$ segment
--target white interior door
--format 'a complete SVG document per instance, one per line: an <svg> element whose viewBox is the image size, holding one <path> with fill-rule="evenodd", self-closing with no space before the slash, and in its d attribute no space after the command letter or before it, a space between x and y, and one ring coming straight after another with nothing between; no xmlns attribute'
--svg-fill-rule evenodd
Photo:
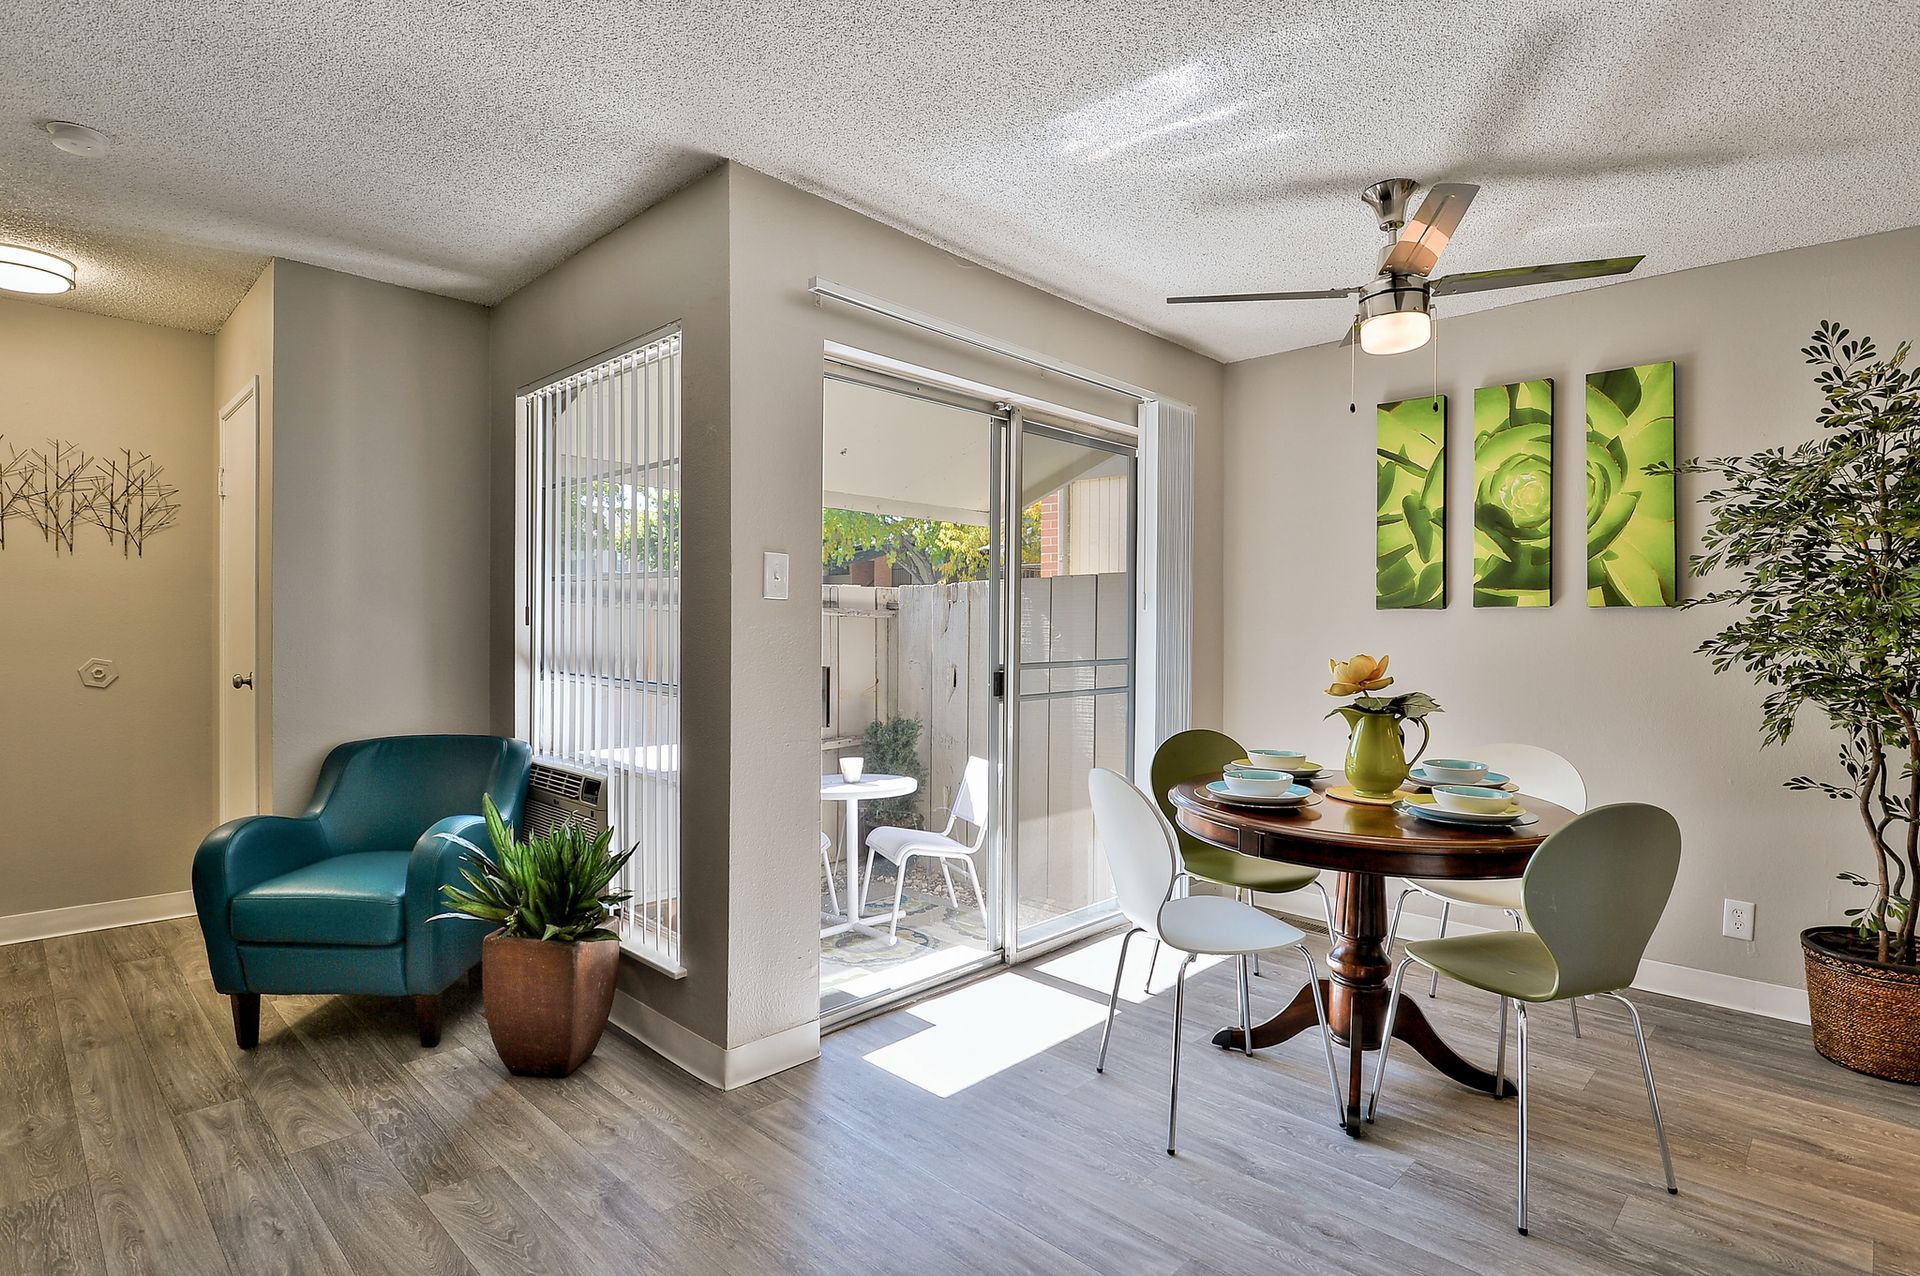
<svg viewBox="0 0 1920 1276"><path fill-rule="evenodd" d="M258 377L221 409L219 421L219 510L217 723L218 735L219 817L222 822L258 812L258 712L254 680L257 653L258 583L258 454L259 434Z"/></svg>

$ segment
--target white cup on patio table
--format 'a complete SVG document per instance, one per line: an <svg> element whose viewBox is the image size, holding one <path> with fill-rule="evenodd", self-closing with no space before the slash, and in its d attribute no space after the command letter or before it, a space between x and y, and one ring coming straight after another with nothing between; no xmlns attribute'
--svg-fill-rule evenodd
<svg viewBox="0 0 1920 1276"><path fill-rule="evenodd" d="M864 768L864 757L844 757L838 760L838 768L843 780L850 785L860 782Z"/></svg>

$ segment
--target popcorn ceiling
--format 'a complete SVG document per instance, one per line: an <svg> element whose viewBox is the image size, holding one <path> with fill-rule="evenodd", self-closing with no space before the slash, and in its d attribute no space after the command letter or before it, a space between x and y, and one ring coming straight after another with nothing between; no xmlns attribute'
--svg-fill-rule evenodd
<svg viewBox="0 0 1920 1276"><path fill-rule="evenodd" d="M490 0L380 7L326 0L302 5L24 6L0 49L0 236L78 258L84 286L59 304L205 331L217 327L271 254L490 304L726 157L824 194L972 259L1225 359L1338 340L1352 315L1343 301L1169 309L1168 293L1338 286L1367 278L1381 240L1357 191L1383 176L1478 181L1484 188L1441 268L1452 272L1644 251L1643 276L1910 225L1920 198L1920 151L1910 139L1920 88L1905 45L1885 37L1899 7L1786 0L1379 5L1343 3L861 3L663 5L593 0L549 6ZM42 118L75 118L113 136L114 151L91 161L57 153L35 126ZM1591 285L1572 285L1445 302L1443 316Z"/></svg>

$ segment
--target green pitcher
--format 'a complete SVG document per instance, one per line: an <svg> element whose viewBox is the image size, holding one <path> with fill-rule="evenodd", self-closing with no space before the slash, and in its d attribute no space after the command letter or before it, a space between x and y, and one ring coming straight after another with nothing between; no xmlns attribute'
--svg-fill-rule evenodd
<svg viewBox="0 0 1920 1276"><path fill-rule="evenodd" d="M1424 719L1417 719L1424 737L1412 760L1405 756L1401 717L1389 712L1369 711L1348 704L1332 711L1340 714L1350 727L1350 740L1344 767L1348 781L1359 795L1371 797L1390 797L1408 777L1411 763L1422 755L1430 740L1430 731Z"/></svg>

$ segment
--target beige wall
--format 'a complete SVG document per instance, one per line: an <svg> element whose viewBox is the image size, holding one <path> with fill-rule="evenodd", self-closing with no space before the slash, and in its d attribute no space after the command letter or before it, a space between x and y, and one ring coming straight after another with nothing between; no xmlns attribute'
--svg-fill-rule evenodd
<svg viewBox="0 0 1920 1276"><path fill-rule="evenodd" d="M728 466L727 170L722 167L613 232L501 302L492 315L491 333L492 581L492 720L497 731L514 731L517 657L524 653L524 631L518 611L515 524L517 459L514 401L517 390L671 323L682 325L684 522L682 714L683 892L686 980L673 981L632 961L622 965L621 990L713 1044L727 1044L729 872L727 806L730 692Z"/></svg>
<svg viewBox="0 0 1920 1276"><path fill-rule="evenodd" d="M0 876L0 916L187 890L192 853L214 818L212 721L213 605L211 566L216 523L213 340L208 336L0 299L1 445L39 446L57 436L98 455L127 446L151 454L179 490L179 523L149 540L143 556L125 557L96 530L82 530L73 555L57 554L24 520L9 518L0 563ZM76 669L96 656L114 660L119 679L105 690L83 688Z"/></svg>
<svg viewBox="0 0 1920 1276"><path fill-rule="evenodd" d="M487 311L480 307L286 260L273 264L271 683L273 809L286 814L304 808L324 753L343 740L388 734L488 731L490 483L487 382Z"/></svg>
<svg viewBox="0 0 1920 1276"><path fill-rule="evenodd" d="M1441 322L1440 389L1449 395L1449 608L1435 612L1373 610L1373 404L1432 392L1431 354L1359 360L1358 416L1348 414L1349 351L1330 346L1232 365L1227 371L1227 573L1224 729L1253 744L1306 744L1330 760L1345 746L1322 690L1327 657L1391 652L1398 689L1428 689L1446 708L1434 722L1437 750L1506 739L1545 745L1570 757L1586 777L1593 803L1643 799L1669 807L1680 820L1686 845L1677 890L1648 955L1656 961L1781 985L1801 983L1796 933L1859 901L1832 877L1843 868L1865 869L1858 830L1838 806L1780 788L1788 775L1833 772L1832 737L1812 720L1786 747L1760 752L1757 736L1759 690L1742 674L1716 676L1692 648L1728 616L1708 611L1590 609L1584 604L1584 377L1588 372L1671 358L1678 363L1678 446L1683 454L1722 455L1807 439L1818 400L1798 351L1823 317L1875 336L1885 348L1920 334L1920 300L1888 282L1920 277L1920 229L1635 281ZM1543 376L1556 380L1555 604L1538 612L1472 608L1471 397L1475 387ZM1720 936L1724 897L1757 903L1755 942ZM1681 551L1695 549L1702 478L1682 480ZM1276 556L1274 534L1311 552Z"/></svg>
<svg viewBox="0 0 1920 1276"><path fill-rule="evenodd" d="M730 812L733 846L732 953L753 978L737 982L729 1007L728 1040L738 1045L811 1020L817 1009L817 858L811 824L821 762L817 734L819 619L813 594L799 589L785 602L761 599L761 553L786 551L796 566L816 560L819 534L823 343L829 340L1130 421L1132 404L831 303L817 304L805 289L815 275L1137 384L1196 407L1198 494L1195 665L1196 713L1206 722L1219 715L1221 368L1209 359L958 258L871 219L747 169L732 165L731 238L733 501L733 743L738 755L754 758L754 784L734 786Z"/></svg>
<svg viewBox="0 0 1920 1276"><path fill-rule="evenodd" d="M213 339L213 401L218 412L245 389L251 378L259 378L256 473L260 476L256 493L258 534L256 578L260 606L257 613L253 699L256 717L256 782L264 809L272 808L272 565L271 556L273 440L274 264L270 262ZM216 628L212 692L216 698L224 691L221 682L235 671L218 668L219 635ZM208 567L215 575L216 602L218 595L218 532L216 527L215 559ZM215 784L219 786L219 758L215 758ZM216 470L219 464L216 424Z"/></svg>

